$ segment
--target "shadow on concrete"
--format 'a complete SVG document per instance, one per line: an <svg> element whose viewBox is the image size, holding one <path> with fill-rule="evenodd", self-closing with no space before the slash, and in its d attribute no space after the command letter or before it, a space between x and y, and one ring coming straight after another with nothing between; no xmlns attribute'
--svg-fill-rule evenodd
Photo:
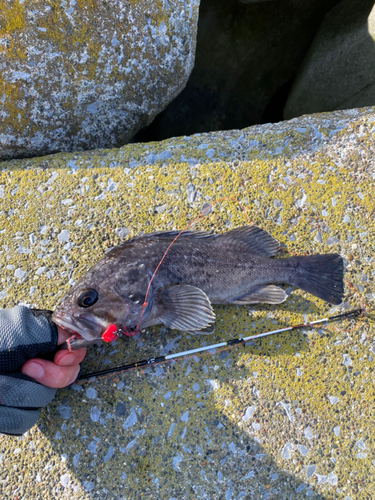
<svg viewBox="0 0 375 500"><path fill-rule="evenodd" d="M228 362L227 352L181 361L101 379L70 390L61 390L42 420L42 432L51 441L55 454L66 454L70 478L85 487L88 493L102 500L113 498L191 499L199 497L205 499L291 499L306 498L321 499L330 498L309 483L283 471L260 443L223 414L215 405L211 392L204 390L204 394L194 393L196 385L201 384L208 365ZM164 328L154 327L139 340L108 346L91 348L84 364L84 371L89 372L120 362L124 363L160 354L162 346L168 346L177 337L179 344L171 348L173 352L198 346L203 341L209 343L236 336L237 332L228 335L226 318L236 317L233 323L239 325L238 333L249 334L249 327L244 324L249 307L221 306L215 308L219 327L213 335L185 338L178 332ZM295 351L309 350L303 332L295 331L274 339L274 346L270 348L269 339L258 340L233 356L239 356L244 352L264 357L279 356L289 351L291 341ZM250 307L255 315L257 310L289 315L291 307L300 312L306 310L309 314L322 313L307 300L296 296L288 305ZM235 370L228 368L226 377L222 375L217 380L222 383L233 382L249 375L250 365ZM184 387L194 384L192 394L183 395ZM264 331L267 320L257 324L255 330ZM278 320L274 328L285 326L287 322ZM110 352L119 350L112 357Z"/></svg>

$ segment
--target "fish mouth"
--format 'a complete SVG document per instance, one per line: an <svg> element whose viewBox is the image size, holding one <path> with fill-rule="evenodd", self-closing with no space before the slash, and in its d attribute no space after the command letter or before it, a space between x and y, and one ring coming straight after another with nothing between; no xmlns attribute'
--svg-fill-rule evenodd
<svg viewBox="0 0 375 500"><path fill-rule="evenodd" d="M80 315L80 316L76 318L71 316L67 316L63 314L58 312L54 312L52 316L52 321L70 333L77 335L77 334L87 340L95 340L100 338L105 329L109 325L103 325L94 320L89 317Z"/></svg>

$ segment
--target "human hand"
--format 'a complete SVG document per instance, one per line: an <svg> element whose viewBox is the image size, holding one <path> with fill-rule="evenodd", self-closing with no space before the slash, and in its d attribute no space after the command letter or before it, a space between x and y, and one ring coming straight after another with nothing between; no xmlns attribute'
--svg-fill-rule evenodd
<svg viewBox="0 0 375 500"><path fill-rule="evenodd" d="M79 363L81 363L86 354L86 348L81 348L73 351L61 350L56 352L53 362L38 358L31 359L22 365L20 372L34 379L41 384L53 388L62 388L69 385L75 381L79 373L80 369ZM57 345L63 344L72 335L57 325L58 336Z"/></svg>
<svg viewBox="0 0 375 500"><path fill-rule="evenodd" d="M63 350L56 352L57 345L64 342L69 335L62 330L58 329L51 319L52 311L31 309L22 305L0 310L0 433L15 435L21 435L35 424L40 414L39 409L49 404L56 393L56 389L68 385L74 381L79 372L78 363L84 358L86 349L82 348L73 352ZM40 357L51 359L55 361L48 361ZM44 371L36 373L35 368Z"/></svg>

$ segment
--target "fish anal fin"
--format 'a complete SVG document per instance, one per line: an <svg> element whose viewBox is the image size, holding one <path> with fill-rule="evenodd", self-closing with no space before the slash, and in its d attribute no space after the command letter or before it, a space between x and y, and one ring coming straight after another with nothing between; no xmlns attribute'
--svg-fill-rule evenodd
<svg viewBox="0 0 375 500"><path fill-rule="evenodd" d="M173 286L160 293L155 296L155 305L156 309L155 314L161 322L167 327L184 331L197 331L206 328L216 319L210 301L207 296L201 289L188 285L182 284Z"/></svg>
<svg viewBox="0 0 375 500"><path fill-rule="evenodd" d="M235 297L231 299L227 303L243 305L246 304L261 303L278 304L284 302L288 297L287 293L281 288L277 286L273 285L259 285L251 289L246 293L240 296Z"/></svg>
<svg viewBox="0 0 375 500"><path fill-rule="evenodd" d="M195 336L202 335L210 335L214 333L215 329L215 325L209 325L208 327L195 331L188 331L187 333L191 334Z"/></svg>
<svg viewBox="0 0 375 500"><path fill-rule="evenodd" d="M256 226L242 226L244 227L237 228L222 234L217 237L222 241L229 242L235 245L239 245L244 246L255 255L266 257L271 257L277 254L280 248L280 245L278 241L266 231Z"/></svg>

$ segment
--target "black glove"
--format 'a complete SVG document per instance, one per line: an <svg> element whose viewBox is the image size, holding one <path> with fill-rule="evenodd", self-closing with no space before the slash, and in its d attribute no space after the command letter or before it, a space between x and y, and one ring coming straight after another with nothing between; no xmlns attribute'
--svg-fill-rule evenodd
<svg viewBox="0 0 375 500"><path fill-rule="evenodd" d="M0 433L15 435L21 435L33 426L39 418L39 412L38 408L46 406L54 397L56 390L40 384L33 379L19 372L20 367L29 359L36 357L45 357L49 354L53 357L57 344L57 328L51 320L52 311L30 309L24 306L17 306L10 309L0 310Z"/></svg>

